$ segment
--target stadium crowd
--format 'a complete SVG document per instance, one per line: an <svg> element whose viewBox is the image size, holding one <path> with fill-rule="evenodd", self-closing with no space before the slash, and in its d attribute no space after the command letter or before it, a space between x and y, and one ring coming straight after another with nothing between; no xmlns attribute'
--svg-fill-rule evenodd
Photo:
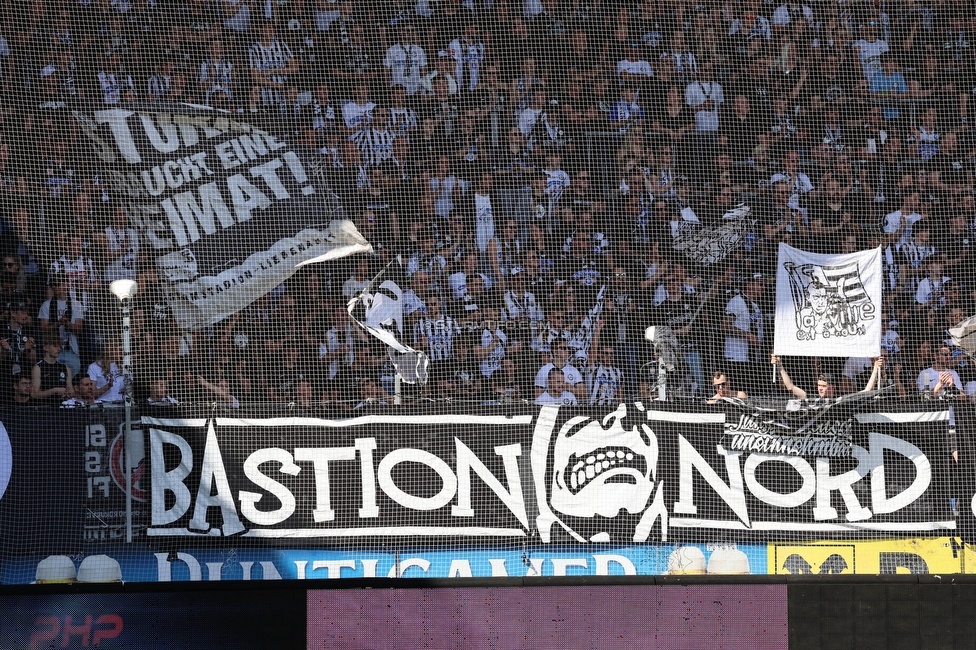
<svg viewBox="0 0 976 650"><path fill-rule="evenodd" d="M974 313L974 146L967 108L976 83L972 37L976 13L964 0L854 0L765 3L755 0L389 0L27 0L5 4L0 32L0 226L3 392L13 404L81 405L122 399L117 302L106 290L111 281L128 277L139 282L133 330L139 402L291 403L340 409L393 401L394 375L389 359L352 324L344 306L397 254L405 263L405 341L427 351L433 362L428 385L407 391L407 398L595 405L657 395L656 365L643 331L650 324L670 326L680 353L668 386L688 397L757 395L827 384L831 396L877 385L902 398L923 391L964 396L976 387L974 363L947 339L946 328ZM187 102L226 110L323 155L347 214L373 245L377 255L313 266L224 322L198 332L174 327L151 263L121 204L109 194L71 119L72 106L146 106L156 102ZM792 358L770 366L775 260L778 242L817 252L850 252L881 246L885 259L883 359ZM706 267L673 249L675 235L715 226L738 204L749 205L754 222L738 248Z"/></svg>

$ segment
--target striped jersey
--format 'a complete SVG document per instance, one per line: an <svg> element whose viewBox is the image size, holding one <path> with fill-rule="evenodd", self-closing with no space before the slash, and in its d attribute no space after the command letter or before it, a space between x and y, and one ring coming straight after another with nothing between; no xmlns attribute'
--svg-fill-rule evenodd
<svg viewBox="0 0 976 650"><path fill-rule="evenodd" d="M409 131L418 129L418 119L416 111L411 108L390 108L391 124L397 136L406 137Z"/></svg>
<svg viewBox="0 0 976 650"><path fill-rule="evenodd" d="M202 62L197 81L206 85L205 100L209 106L211 95L216 92L224 92L228 99L232 99L233 62L226 60L215 61L211 60Z"/></svg>
<svg viewBox="0 0 976 650"><path fill-rule="evenodd" d="M460 333L460 327L454 319L446 315L442 315L437 319L423 318L416 323L414 329L415 342L419 342L421 337L426 338L430 359L435 362L453 359L453 338Z"/></svg>
<svg viewBox="0 0 976 650"><path fill-rule="evenodd" d="M587 389L588 402L593 405L615 405L620 401L615 394L622 385L622 372L614 366L607 367L601 364L588 366L585 370L584 378Z"/></svg>
<svg viewBox="0 0 976 650"><path fill-rule="evenodd" d="M268 47L259 42L254 43L249 50L249 59L250 67L263 72L267 70L283 69L293 57L292 53L287 43L274 38ZM266 105L281 103L284 95L279 88L261 86L262 103ZM277 74L270 77L272 81L283 84L287 83L287 74Z"/></svg>
<svg viewBox="0 0 976 650"><path fill-rule="evenodd" d="M171 77L163 74L157 74L149 77L147 84L147 94L154 97L158 98L163 96L170 92L171 88Z"/></svg>
<svg viewBox="0 0 976 650"><path fill-rule="evenodd" d="M351 138L363 154L363 160L367 166L376 166L388 160L397 162L394 156L393 143L397 136L394 132L388 129L380 130L373 128L364 128L353 133Z"/></svg>

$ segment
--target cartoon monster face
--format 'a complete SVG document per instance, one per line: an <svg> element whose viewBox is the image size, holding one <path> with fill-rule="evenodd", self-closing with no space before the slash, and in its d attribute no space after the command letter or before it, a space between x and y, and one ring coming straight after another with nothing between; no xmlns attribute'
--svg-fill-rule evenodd
<svg viewBox="0 0 976 650"><path fill-rule="evenodd" d="M552 482L551 505L557 511L570 516L583 517L615 517L622 508L632 514L640 513L646 508L653 489L658 455L658 446L655 434L647 424L640 424L628 430L622 425L627 413L626 405L620 405L616 411L606 416L601 423L586 417L573 417L559 431L553 450L554 469Z"/></svg>

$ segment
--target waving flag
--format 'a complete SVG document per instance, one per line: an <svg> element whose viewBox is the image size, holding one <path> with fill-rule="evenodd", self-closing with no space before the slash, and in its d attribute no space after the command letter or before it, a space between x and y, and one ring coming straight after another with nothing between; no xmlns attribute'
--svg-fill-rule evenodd
<svg viewBox="0 0 976 650"><path fill-rule="evenodd" d="M680 225L673 244L674 249L682 252L691 260L705 266L721 261L729 254L741 246L753 223L750 217L751 208L745 205L734 208L725 214L721 223L713 227L704 228L695 222L685 221Z"/></svg>
<svg viewBox="0 0 976 650"><path fill-rule="evenodd" d="M404 295L396 276L404 274L398 258L390 262L370 283L363 291L349 302L348 311L360 328L387 346L391 360L402 380L408 383L426 383L429 360L426 354L401 342L406 330L404 326Z"/></svg>
<svg viewBox="0 0 976 650"><path fill-rule="evenodd" d="M158 104L141 111L102 107L72 112L79 130L93 146L96 166L110 193L126 213L148 254L174 318L181 328L199 329L223 320L269 292L306 265L371 251L371 246L347 217L337 194L332 190L324 161L314 150L279 138L226 112L181 104Z"/></svg>

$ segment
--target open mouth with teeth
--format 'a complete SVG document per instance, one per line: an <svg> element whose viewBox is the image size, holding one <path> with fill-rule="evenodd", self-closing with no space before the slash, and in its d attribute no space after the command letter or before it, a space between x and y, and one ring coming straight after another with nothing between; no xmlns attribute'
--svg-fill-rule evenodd
<svg viewBox="0 0 976 650"><path fill-rule="evenodd" d="M569 459L565 468L558 477L563 488L575 495L599 477L601 483L616 483L637 485L638 477L643 478L646 474L646 458L627 447L608 447L593 450L585 455L572 454Z"/></svg>

